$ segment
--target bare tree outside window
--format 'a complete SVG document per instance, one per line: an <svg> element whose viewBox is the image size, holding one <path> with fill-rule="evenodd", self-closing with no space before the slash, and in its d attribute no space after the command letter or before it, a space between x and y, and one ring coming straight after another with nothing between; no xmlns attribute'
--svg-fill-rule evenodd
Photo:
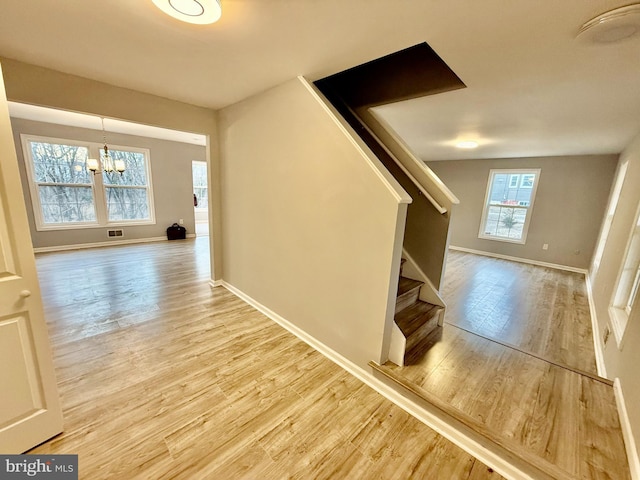
<svg viewBox="0 0 640 480"><path fill-rule="evenodd" d="M146 159L144 153L119 150L110 150L110 154L114 160L123 160L126 168L122 174L115 172L107 173L103 171L103 180L106 192L108 217L109 221L149 219L149 208L147 190L147 176Z"/></svg>
<svg viewBox="0 0 640 480"><path fill-rule="evenodd" d="M87 168L88 158L98 158L102 153L101 144L71 140L23 135L21 136L34 212L34 218L37 230L50 230L131 224L154 224L155 220L148 149L133 147L115 147L109 151L114 160L121 160L126 165L123 174L116 172L107 173L99 169L95 174Z"/></svg>
<svg viewBox="0 0 640 480"><path fill-rule="evenodd" d="M84 222L96 222L96 215L91 178L86 168L86 161L88 157L88 151L86 147L70 145L40 142L30 142L34 173L44 223L53 224Z"/></svg>

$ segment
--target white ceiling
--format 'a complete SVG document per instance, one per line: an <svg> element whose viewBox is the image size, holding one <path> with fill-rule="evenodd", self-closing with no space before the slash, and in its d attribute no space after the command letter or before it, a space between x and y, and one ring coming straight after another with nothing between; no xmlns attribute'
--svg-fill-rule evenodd
<svg viewBox="0 0 640 480"><path fill-rule="evenodd" d="M301 74L313 80L396 51L426 41L463 80L469 88L383 107L378 110L423 160L577 154L619 153L640 129L640 36L612 45L591 45L574 39L581 25L602 12L630 3L625 0L222 0L223 16L218 23L208 26L184 24L162 14L150 0L89 1L85 0L2 0L0 23L0 55L105 82L211 108L221 108ZM477 150L461 151L451 144L460 138L480 140Z"/></svg>

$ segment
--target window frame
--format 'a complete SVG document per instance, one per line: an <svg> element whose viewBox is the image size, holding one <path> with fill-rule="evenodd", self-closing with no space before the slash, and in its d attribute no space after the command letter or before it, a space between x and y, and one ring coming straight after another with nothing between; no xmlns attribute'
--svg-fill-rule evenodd
<svg viewBox="0 0 640 480"><path fill-rule="evenodd" d="M517 244L526 244L529 226L530 224L538 186L540 180L541 168L535 169L490 169L489 172L483 207L478 233L478 238L488 240L498 241ZM494 179L497 174L503 174L507 175L507 188L520 188L531 189L529 205L525 206L517 204L515 205L505 205L509 208L522 209L526 211L521 238L517 239L502 237L494 235L487 235L485 232L490 205L490 200ZM521 186L526 175L535 175L534 181L532 186ZM512 179L516 174L518 177L518 187L511 187Z"/></svg>
<svg viewBox="0 0 640 480"><path fill-rule="evenodd" d="M633 224L628 239L623 258L613 291L609 308L609 316L612 329L618 348L622 349L625 336L629 322L631 312L640 297L638 280L640 273L640 203L636 210Z"/></svg>
<svg viewBox="0 0 640 480"><path fill-rule="evenodd" d="M142 153L145 159L147 186L134 186L133 188L145 188L148 204L149 218L142 220L125 220L109 221L108 217L107 194L107 188L118 187L122 188L127 186L106 185L103 179L104 173L90 174L92 196L96 217L95 221L85 222L45 223L39 192L39 186L45 182L36 182L35 170L30 143L34 142L58 144L83 147L88 148L88 158L100 158L100 153L104 144L93 142L49 137L38 135L20 134L31 200L35 226L37 231L51 231L128 226L151 225L156 224L150 150L145 148L108 144L110 149ZM86 187L90 184L74 184L73 186ZM54 185L67 185L60 183L55 183Z"/></svg>
<svg viewBox="0 0 640 480"><path fill-rule="evenodd" d="M613 221L619 202L622 189L626 176L628 161L625 161L619 165L611 192L610 197L600 233L597 246L593 258L591 269L594 275L598 271L603 257L605 248Z"/></svg>

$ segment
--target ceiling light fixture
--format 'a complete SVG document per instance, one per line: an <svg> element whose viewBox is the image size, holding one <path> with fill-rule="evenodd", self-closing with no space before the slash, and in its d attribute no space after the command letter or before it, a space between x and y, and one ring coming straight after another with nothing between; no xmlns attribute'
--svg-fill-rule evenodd
<svg viewBox="0 0 640 480"><path fill-rule="evenodd" d="M608 11L590 20L581 26L577 34L576 38L598 44L609 44L622 41L640 33L640 4L633 4Z"/></svg>
<svg viewBox="0 0 640 480"><path fill-rule="evenodd" d="M165 13L181 21L194 24L210 24L214 23L220 19L222 13L220 0L153 0L154 4Z"/></svg>
<svg viewBox="0 0 640 480"><path fill-rule="evenodd" d="M460 141L456 143L456 147L458 148L465 149L473 149L478 147L479 143L475 141Z"/></svg>
<svg viewBox="0 0 640 480"><path fill-rule="evenodd" d="M104 172L110 175L114 172L118 172L121 176L126 168L124 160L120 159L114 160L109 151L106 141L106 133L104 125L104 118L101 118L104 144L103 148L100 152L100 160L91 158L87 159L87 169L95 175L100 169L100 164L102 164L102 168Z"/></svg>

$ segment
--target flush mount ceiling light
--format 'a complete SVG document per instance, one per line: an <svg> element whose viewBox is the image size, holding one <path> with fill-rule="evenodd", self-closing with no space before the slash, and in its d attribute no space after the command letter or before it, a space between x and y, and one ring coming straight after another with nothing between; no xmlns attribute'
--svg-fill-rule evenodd
<svg viewBox="0 0 640 480"><path fill-rule="evenodd" d="M583 24L577 34L578 39L598 44L609 44L621 41L629 38L640 33L640 4L634 4L615 9L604 13L594 18Z"/></svg>
<svg viewBox="0 0 640 480"><path fill-rule="evenodd" d="M197 24L211 24L220 19L222 13L220 0L153 0L154 4L165 13L177 19L188 23Z"/></svg>
<svg viewBox="0 0 640 480"><path fill-rule="evenodd" d="M458 148L465 149L473 149L478 147L479 143L475 141L460 141L456 143L456 147Z"/></svg>

